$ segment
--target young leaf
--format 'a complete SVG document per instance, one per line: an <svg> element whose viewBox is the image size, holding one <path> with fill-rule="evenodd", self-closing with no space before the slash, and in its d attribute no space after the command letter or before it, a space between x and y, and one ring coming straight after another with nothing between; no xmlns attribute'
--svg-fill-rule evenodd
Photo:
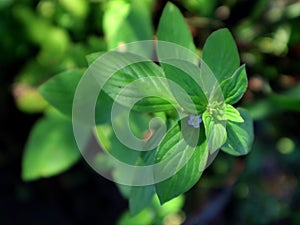
<svg viewBox="0 0 300 225"><path fill-rule="evenodd" d="M222 81L220 85L224 96L225 102L229 104L233 104L240 100L245 92L247 88L248 83L247 81L247 77L245 67L245 65L243 65L237 69L230 77Z"/></svg>
<svg viewBox="0 0 300 225"><path fill-rule="evenodd" d="M178 8L173 4L169 2L168 2L164 9L164 10L160 19L157 34L158 40L162 41L173 42L194 52L196 50L191 33L188 26L187 25L185 20Z"/></svg>
<svg viewBox="0 0 300 225"><path fill-rule="evenodd" d="M233 107L233 106L226 104L225 107L225 116L226 120L229 120L230 121L239 123L244 122L244 121L240 114L238 110Z"/></svg>
<svg viewBox="0 0 300 225"><path fill-rule="evenodd" d="M121 217L118 220L117 225L142 225L152 225L155 218L153 211L147 208L146 208L138 214L134 216L131 216L129 212L127 212L123 213Z"/></svg>
<svg viewBox="0 0 300 225"><path fill-rule="evenodd" d="M252 143L254 139L253 128L253 122L250 115L247 110L243 109L238 109L244 121L243 123L238 123L230 121L227 122L226 131L227 129L228 137L226 142L223 147L222 145L222 150L227 153L236 156L243 155L247 154L250 150Z"/></svg>
<svg viewBox="0 0 300 225"><path fill-rule="evenodd" d="M211 34L206 41L203 49L202 58L204 62L208 65L213 73L216 77L219 82L230 77L240 65L238 50L233 38L229 30L227 29L219 29Z"/></svg>
<svg viewBox="0 0 300 225"><path fill-rule="evenodd" d="M28 181L37 179L43 177L49 177L63 172L68 169L79 160L80 154L73 136L72 124L70 120L62 116L51 115L38 121L33 128L30 134L25 150L22 163L22 179Z"/></svg>
<svg viewBox="0 0 300 225"><path fill-rule="evenodd" d="M177 124L169 130L165 136L158 149L156 157L156 162L161 162L164 160L168 160L174 155L176 156L175 159L168 161L165 166L161 171L155 171L155 176L159 176L166 172L175 171L177 166L186 160L185 165L177 171L174 175L167 179L155 185L158 196L162 204L183 193L189 190L199 179L205 167L207 159L208 153L207 148L207 144L204 137L203 126L200 127L200 140L196 140L197 142L199 141L199 145L195 147L192 147L186 142L181 133L180 126ZM197 129L190 127L191 132L194 132L191 130L198 130L199 133L199 128ZM189 154L192 154L188 160Z"/></svg>
<svg viewBox="0 0 300 225"><path fill-rule="evenodd" d="M205 131L208 143L208 148L211 155L225 143L227 138L227 134L225 126L226 122L224 121L220 121L213 118L209 115L208 111L205 111L202 117L205 128Z"/></svg>

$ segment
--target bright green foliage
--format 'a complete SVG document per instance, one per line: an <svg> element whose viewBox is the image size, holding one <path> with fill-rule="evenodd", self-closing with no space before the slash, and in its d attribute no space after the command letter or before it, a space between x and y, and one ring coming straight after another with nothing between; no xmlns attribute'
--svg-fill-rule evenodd
<svg viewBox="0 0 300 225"><path fill-rule="evenodd" d="M113 49L117 47L121 49L123 44L135 41L150 40L153 38L153 30L151 20L152 20L149 8L151 8L152 0L146 0L142 1L138 0L132 0L129 4L129 1L123 0L115 0L109 2L106 10L104 16L103 28L105 34L109 49ZM146 49L141 45L139 51L144 53L149 56L151 49Z"/></svg>
<svg viewBox="0 0 300 225"><path fill-rule="evenodd" d="M184 197L181 195L169 201L163 205L161 205L157 196L155 195L150 204L137 214L133 216L128 212L124 213L118 222L118 225L123 225L134 224L141 225L139 224L146 225L159 224L163 224L164 219L168 216L177 215L180 213L184 203Z"/></svg>
<svg viewBox="0 0 300 225"><path fill-rule="evenodd" d="M99 70L99 75L96 80L102 84L109 78L109 81L104 85L103 89L109 96L120 104L131 108L136 102L135 109L138 111L151 112L164 111L169 110L174 108L173 104L176 104L176 102L168 89L163 70L153 62L143 62L141 57L139 57L130 53L126 53L112 52L110 57L115 60L120 60L125 67L121 69L111 77L111 73L103 73ZM142 61L126 66L127 62L131 60L138 61ZM139 79L141 78L148 78L146 79ZM146 96L147 98L141 99Z"/></svg>
<svg viewBox="0 0 300 225"><path fill-rule="evenodd" d="M205 167L208 154L207 149L207 142L206 144L204 133L200 133L200 137L196 137L192 133L199 135L199 129L189 129L190 133L185 132L180 130L180 126L177 124L169 130L158 148L155 160L156 162L160 162L164 160L170 160L170 162L166 164L164 171L158 171L158 173L170 172L168 171L179 170L173 176L161 182L156 184L156 191L162 204L166 202L188 190L198 181ZM182 135L185 135L193 141L192 139L197 140L199 138L199 143L191 143L185 139ZM179 162L186 161L185 165L183 167ZM197 145L195 149L189 144L195 144ZM176 168L176 166L180 166L183 168Z"/></svg>
<svg viewBox="0 0 300 225"><path fill-rule="evenodd" d="M239 67L240 63L238 51L236 45L232 36L228 29L221 29L216 31L210 35L206 41L203 49L202 58L203 60L209 67L218 80L220 82L232 76L236 69Z"/></svg>
<svg viewBox="0 0 300 225"><path fill-rule="evenodd" d="M227 134L225 125L224 121L213 118L214 117L208 113L210 112L206 111L203 114L203 124L204 122L206 136L208 140L208 148L211 154L215 152L218 149L225 143L227 138Z"/></svg>
<svg viewBox="0 0 300 225"><path fill-rule="evenodd" d="M171 3L167 3L167 4L160 19L157 35L158 36L158 40L176 43L177 44L191 50L195 52L196 48L193 42L192 36L188 27L184 19L184 18L177 7Z"/></svg>
<svg viewBox="0 0 300 225"><path fill-rule="evenodd" d="M57 109L66 115L71 116L72 114L72 109L73 99L77 85L81 78L83 74L83 71L77 70L70 70L72 71L67 71L57 75L54 77L50 79L39 88L39 91L46 100Z"/></svg>
<svg viewBox="0 0 300 225"><path fill-rule="evenodd" d="M216 5L217 5L217 0L209 0L211 1L203 0L185 0L181 2L186 8L199 14L200 15L207 16L211 16L214 10Z"/></svg>
<svg viewBox="0 0 300 225"><path fill-rule="evenodd" d="M120 219L119 224L135 224L134 220L140 218L144 220L144 224L150 224L154 217L149 211L149 207L153 207L153 201L158 197L161 204L165 203L186 192L198 181L207 165L209 155L215 153L220 149L232 155L243 155L249 152L253 141L253 127L251 118L246 110L234 108L231 104L237 103L243 95L247 87L247 78L245 65L240 66L239 54L233 38L228 29L221 29L212 33L208 38L204 46L202 62L195 56L196 48L193 42L193 38L185 21L178 8L171 3L167 4L160 19L157 33L158 41L172 42L188 52L187 57L183 59L180 51L170 49L159 42L157 52L158 59L162 60L159 65L122 49L123 43L152 38L152 30L149 14L142 14L151 3L139 1L135 5L119 0L110 2L104 18L104 29L110 49L118 46L120 51L104 53L99 52L88 55L87 60L89 65L97 65L97 69L93 88L102 89L95 107L96 135L102 148L121 161L137 166L157 164L163 163L163 167L151 171L156 183L145 186L131 187L119 186L128 197L132 216L126 214ZM72 70L53 77L40 87L40 93L53 106L66 115L71 116L73 100L76 88L83 75L82 70ZM160 144L147 152L136 151L123 144L114 132L115 128L126 134L131 132L142 140L141 149L150 146L155 142ZM115 127L113 128L110 119L111 107L114 102L125 108L130 108L132 117L128 117L131 131L125 126L126 116L120 113L114 117ZM28 154L25 158L25 179L33 179L48 174L39 167L35 175L27 174L30 169L27 159L33 145L30 140ZM167 126L168 130L163 136L161 125L153 129L149 129L148 125L153 116L159 116ZM110 169L109 161L104 154L99 153L95 160L103 168ZM45 120L33 130L32 139L36 136L36 129L44 129ZM116 179L119 175L118 168L114 168L113 175ZM149 55L151 48L142 50L141 54ZM71 165L75 160L67 161L65 168ZM174 60L164 61L169 55L173 56ZM179 86L185 95L175 88L174 83ZM116 73L109 73L110 69L118 69ZM153 135L148 140L144 135L149 134ZM111 20L117 14L119 15L118 20ZM67 135L61 135L60 142ZM65 142L66 148L72 146ZM107 64L111 68L104 68ZM55 172L60 172L58 167ZM49 176L54 173L50 171Z"/></svg>
<svg viewBox="0 0 300 225"><path fill-rule="evenodd" d="M73 134L72 125L71 121L55 111L54 115L51 114L44 118L38 121L31 132L25 149L22 168L22 178L25 180L34 180L38 178L49 177L60 173L68 169L80 159L80 153L77 148Z"/></svg>
<svg viewBox="0 0 300 225"><path fill-rule="evenodd" d="M239 111L232 106L227 104L225 106L225 119L233 122L237 122L241 123L245 121L243 119L240 115Z"/></svg>

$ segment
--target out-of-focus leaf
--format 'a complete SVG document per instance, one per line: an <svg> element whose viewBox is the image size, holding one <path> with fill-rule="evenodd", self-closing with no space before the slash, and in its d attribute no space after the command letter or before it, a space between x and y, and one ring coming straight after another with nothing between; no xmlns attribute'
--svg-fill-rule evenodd
<svg viewBox="0 0 300 225"><path fill-rule="evenodd" d="M60 0L60 4L65 8L72 14L77 17L82 19L85 18L88 12L88 6L89 6L87 1L83 0L78 0L74 2L73 0Z"/></svg>
<svg viewBox="0 0 300 225"><path fill-rule="evenodd" d="M52 115L54 116L48 116L38 121L33 128L30 134L24 153L22 165L22 178L27 181L45 177L49 177L61 173L68 169L78 161L80 157L80 153L78 149L73 135L72 124L70 120L62 116Z"/></svg>
<svg viewBox="0 0 300 225"><path fill-rule="evenodd" d="M154 207L156 208L160 216L161 217L163 218L171 214L174 214L180 212L184 204L185 198L184 200L184 195L180 195L177 197L176 197L162 205L160 204L159 199L157 195L154 196L153 203Z"/></svg>
<svg viewBox="0 0 300 225"><path fill-rule="evenodd" d="M29 85L18 83L20 84L16 84L13 91L16 103L19 109L25 112L30 113L34 113L41 112L45 109L48 104L47 103L43 98L37 91L36 88L30 87Z"/></svg>
<svg viewBox="0 0 300 225"><path fill-rule="evenodd" d="M196 50L191 33L184 19L184 18L178 8L173 4L169 2L165 7L162 15L160 19L157 33L158 39L158 40L163 41L172 42L188 49L189 49L194 52ZM163 48L158 50L163 51Z"/></svg>
<svg viewBox="0 0 300 225"><path fill-rule="evenodd" d="M153 216L155 216L151 210L147 209L144 210L138 214L134 216L131 216L129 212L124 213L119 220L118 219L117 225L152 225L152 223L155 217Z"/></svg>
<svg viewBox="0 0 300 225"><path fill-rule="evenodd" d="M72 108L73 100L75 92L77 85L83 74L83 71L79 70L70 70L72 71L67 71L57 75L51 78L46 82L42 85L40 86L39 91L44 98L52 105L64 114L70 116L72 115Z"/></svg>
<svg viewBox="0 0 300 225"><path fill-rule="evenodd" d="M300 111L300 85L298 85L284 93L280 94L273 93L271 96L271 100L278 108L283 110Z"/></svg>
<svg viewBox="0 0 300 225"><path fill-rule="evenodd" d="M14 1L12 0L1 0L0 3L0 9L3 9L8 6Z"/></svg>
<svg viewBox="0 0 300 225"><path fill-rule="evenodd" d="M128 1L120 0L116 0L114 1L110 1L105 12L103 22L103 27L109 49L113 49L117 47L121 49L123 44L136 41L151 40L153 37L153 32L151 14L149 9L152 5L152 1L147 0L147 1L134 0L129 3ZM151 49L146 49L141 44L139 52L144 52L147 56L151 56Z"/></svg>
<svg viewBox="0 0 300 225"><path fill-rule="evenodd" d="M204 0L184 0L186 1L182 1L182 3L185 7L191 11L197 12L200 16L211 16L216 6L217 2L216 0L212 0L208 1Z"/></svg>

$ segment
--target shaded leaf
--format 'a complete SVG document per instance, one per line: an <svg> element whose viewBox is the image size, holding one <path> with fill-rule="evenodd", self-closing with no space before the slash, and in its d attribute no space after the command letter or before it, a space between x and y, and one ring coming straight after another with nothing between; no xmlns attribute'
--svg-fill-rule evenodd
<svg viewBox="0 0 300 225"><path fill-rule="evenodd" d="M243 65L237 69L231 76L222 81L220 85L224 96L225 102L229 104L233 104L237 102L241 99L247 88L248 84L246 72L245 67L245 65Z"/></svg>
<svg viewBox="0 0 300 225"><path fill-rule="evenodd" d="M79 70L71 70L69 71L63 72L51 78L46 82L39 87L39 91L44 98L53 106L65 115L70 116L72 115L72 109L74 94L79 81L83 75L83 71Z"/></svg>
<svg viewBox="0 0 300 225"><path fill-rule="evenodd" d="M226 142L223 147L222 145L222 150L232 155L238 156L239 155L243 155L247 154L250 150L254 139L253 126L253 122L250 115L247 110L239 108L240 109L238 109L244 121L243 123L238 123L230 121L227 122L226 128L228 135L228 137Z"/></svg>

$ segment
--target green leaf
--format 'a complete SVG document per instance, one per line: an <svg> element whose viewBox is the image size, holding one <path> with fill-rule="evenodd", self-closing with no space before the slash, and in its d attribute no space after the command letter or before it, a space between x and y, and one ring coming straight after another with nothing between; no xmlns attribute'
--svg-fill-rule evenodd
<svg viewBox="0 0 300 225"><path fill-rule="evenodd" d="M154 216L152 210L146 209L134 216L131 216L129 212L125 212L118 221L117 224L118 225L151 225L153 224Z"/></svg>
<svg viewBox="0 0 300 225"><path fill-rule="evenodd" d="M136 41L151 40L153 37L153 31L151 13L150 9L153 1L146 1L134 0L129 3L128 1L120 0L116 0L109 2L104 14L103 23L103 28L108 45L109 49L113 49L117 47L122 48L123 44ZM148 56L152 55L152 51L141 44L138 51L142 54L144 53Z"/></svg>
<svg viewBox="0 0 300 225"><path fill-rule="evenodd" d="M170 88L179 105L186 111L192 113L196 113L194 109L196 107L198 115L199 114L203 113L208 103L207 97L206 96L201 88L201 84L199 84L200 71L198 67L190 62L179 60L168 60L168 63L161 63L164 70L166 76L169 80L173 81L179 85L183 89L186 94L183 94L179 92L178 88L173 88L173 84L170 84ZM192 102L185 98L189 97L192 101Z"/></svg>
<svg viewBox="0 0 300 225"><path fill-rule="evenodd" d="M150 204L152 200L155 193L155 186L153 185L149 185L145 186L136 186L131 188L130 198L129 199L129 203L130 211L131 215L135 215L142 211L144 208Z"/></svg>
<svg viewBox="0 0 300 225"><path fill-rule="evenodd" d="M71 121L61 116L49 116L39 120L34 126L30 134L28 141L26 145L22 163L22 178L27 181L37 179L43 177L49 177L63 172L68 169L78 161L81 156L74 139Z"/></svg>
<svg viewBox="0 0 300 225"><path fill-rule="evenodd" d="M86 56L86 60L88 64L89 65L90 65L98 58L102 55L106 53L104 52L95 52L93 53L92 53Z"/></svg>
<svg viewBox="0 0 300 225"><path fill-rule="evenodd" d="M182 4L190 11L198 13L200 16L205 17L210 17L215 10L215 8L217 4L217 0L209 0L211 1L203 0L184 0L186 1L182 1Z"/></svg>
<svg viewBox="0 0 300 225"><path fill-rule="evenodd" d="M285 110L293 111L298 112L300 111L300 85L298 85L294 87L283 93L272 93L270 97L270 100L275 104L278 109Z"/></svg>
<svg viewBox="0 0 300 225"><path fill-rule="evenodd" d="M120 140L120 137L117 137L115 131L117 131L122 134L126 134L131 131L135 137L142 138L144 133L148 131L148 125L151 119L152 118L148 115L135 112L130 112L134 115L126 119L126 114L122 113L119 114L114 117L114 127L112 127L111 120L107 121L107 123L101 124L96 127L96 135L102 147L109 152L112 156L125 163L135 165L137 159L141 152L131 149L122 143L122 140ZM143 147L141 143L140 149L142 150ZM129 123L123 123L128 120Z"/></svg>
<svg viewBox="0 0 300 225"><path fill-rule="evenodd" d="M220 83L225 79L229 78L235 71L239 67L240 63L238 50L234 40L229 30L227 29L219 29L211 34L206 41L203 50L202 58L204 62L208 65L215 76Z"/></svg>
<svg viewBox="0 0 300 225"><path fill-rule="evenodd" d="M184 200L185 202L184 195L180 195L161 205L159 199L157 195L155 195L153 200L152 203L154 207L158 213L161 218L165 218L166 216L180 212L184 205Z"/></svg>
<svg viewBox="0 0 300 225"><path fill-rule="evenodd" d="M175 43L192 51L195 52L196 50L195 46L193 42L193 38L185 20L180 11L175 5L169 2L168 2L164 9L161 17L159 22L157 34L158 40L163 41L171 42ZM159 50L163 51L163 48Z"/></svg>
<svg viewBox="0 0 300 225"><path fill-rule="evenodd" d="M224 96L225 102L229 104L233 104L239 101L242 97L246 90L248 85L247 76L245 68L245 65L243 65L237 69L230 77L222 81L220 85Z"/></svg>
<svg viewBox="0 0 300 225"><path fill-rule="evenodd" d="M135 186L131 187L131 190L129 200L129 206L131 215L135 215L140 212L147 206L150 204L154 196L155 192L155 186L153 185L148 185L146 186ZM140 165L153 165L155 153L157 151L151 150L153 151L149 151L141 153L141 161L137 164Z"/></svg>
<svg viewBox="0 0 300 225"><path fill-rule="evenodd" d="M43 112L48 105L44 98L39 94L36 88L32 87L25 83L19 83L14 86L14 87L15 98L16 104L19 110L20 110L27 113L32 113Z"/></svg>
<svg viewBox="0 0 300 225"><path fill-rule="evenodd" d="M208 148L210 153L212 154L218 149L226 142L227 136L226 128L225 127L226 121L217 120L211 117L211 116L208 111L205 111L202 117L205 128L205 131L208 143Z"/></svg>
<svg viewBox="0 0 300 225"><path fill-rule="evenodd" d="M198 181L205 167L208 155L207 144L205 140L203 126L198 129L189 126L189 130L184 128L184 131L190 133L185 133L184 137L188 137L191 139L186 141L181 132L179 124L175 124L166 134L158 148L155 160L157 162L161 162L165 160L164 168L159 171L154 172L155 177L159 177L164 176L164 173L170 173L171 170L174 175L167 179L155 185L158 196L162 204L187 191ZM199 143L195 148L190 145L192 141ZM199 131L200 129L200 137L198 141L197 139L199 136ZM198 134L197 138L194 134ZM184 126L185 122L181 124Z"/></svg>
<svg viewBox="0 0 300 225"><path fill-rule="evenodd" d="M238 109L244 121L243 123L239 123L228 121L227 124L226 128L228 135L228 136L227 140L225 144L222 148L223 151L228 153L229 154L237 156L246 154L249 152L254 139L253 126L253 122L251 117L247 110L238 108L240 109Z"/></svg>
<svg viewBox="0 0 300 225"><path fill-rule="evenodd" d="M149 61L144 61L145 59L141 57L130 53L112 52L108 55L100 62L99 66L107 66L107 63L110 63L112 68L117 71L112 75L106 71L98 71L96 78L100 84L106 83L103 89L109 96L123 106L131 108L135 105L134 109L138 111L149 112L153 112L166 111L172 109L177 106L177 103L168 87L168 83L161 68L154 63ZM112 64L112 59L116 63Z"/></svg>
<svg viewBox="0 0 300 225"><path fill-rule="evenodd" d="M79 82L82 77L84 72L80 70L71 70L58 74L51 78L39 87L39 91L44 98L54 107L62 113L69 117L72 117L72 113L73 101L76 89ZM103 91L101 91L97 100L96 105L95 113L96 119L95 117L96 124L104 123L110 119L111 107L114 101ZM89 88L98 88L97 84L92 84L96 86Z"/></svg>
<svg viewBox="0 0 300 225"><path fill-rule="evenodd" d="M65 115L70 116L72 115L72 107L74 95L77 85L83 74L83 71L79 70L71 70L59 74L51 78L46 82L39 87L39 91L44 98L53 106Z"/></svg>
<svg viewBox="0 0 300 225"><path fill-rule="evenodd" d="M238 110L233 107L233 106L226 104L225 107L225 116L226 120L229 120L230 121L239 123L244 122L244 121L240 114Z"/></svg>

